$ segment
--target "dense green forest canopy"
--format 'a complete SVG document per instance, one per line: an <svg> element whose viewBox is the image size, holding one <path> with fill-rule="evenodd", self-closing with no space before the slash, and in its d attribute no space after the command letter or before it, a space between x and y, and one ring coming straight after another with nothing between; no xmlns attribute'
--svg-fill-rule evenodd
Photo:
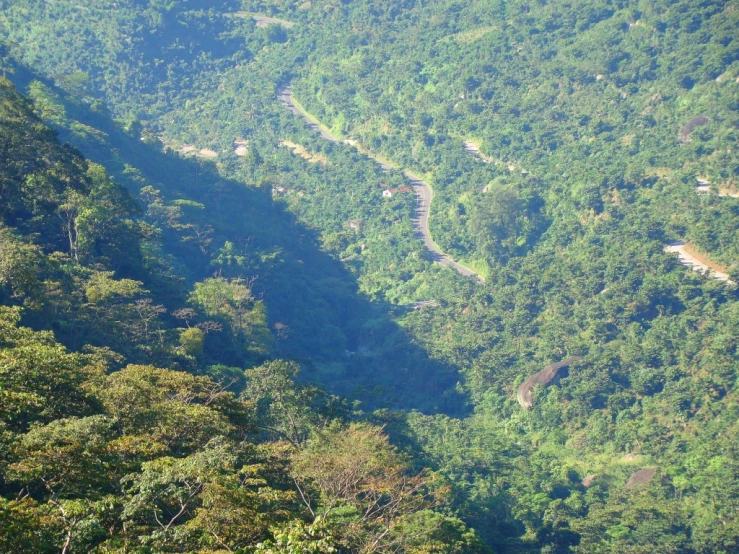
<svg viewBox="0 0 739 554"><path fill-rule="evenodd" d="M0 468L0 546L18 552L492 552L729 553L739 548L737 286L691 271L663 249L678 239L703 262L739 281L739 42L739 5L734 1L543 0L282 2L146 1L58 2L0 0L1 63L10 81L0 81ZM486 276L484 285L437 265L413 232L414 197L381 192L407 184L402 168L420 175L434 187L430 231L440 248ZM327 142L277 102L277 91L289 83L300 107L349 144ZM574 361L532 389L529 411L516 401L517 387L546 366L570 358ZM386 159L395 168L384 173L366 153Z"/></svg>
<svg viewBox="0 0 739 554"><path fill-rule="evenodd" d="M206 209L193 200L166 202L151 184L136 190L140 200L110 178L103 167L84 159L76 149L58 142L55 133L33 113L33 105L4 78L0 82L0 128L2 132L2 220L0 230L0 412L0 547L3 552L385 552L394 550L485 551L478 537L453 515L439 510L450 494L443 475L423 468L390 444L381 427L353 414L347 402L316 387L298 382L299 364L273 358L289 326L269 328L264 300L258 298L253 279L206 274L213 269L177 273L186 263L205 265L195 252L209 253L184 208ZM232 245L215 252L213 260L237 258ZM261 195L237 200L259 207ZM21 318L34 327L51 329L38 332L21 324ZM127 166L127 172L141 178L135 167ZM193 282L198 271L207 275ZM282 225L295 225L285 216Z"/></svg>

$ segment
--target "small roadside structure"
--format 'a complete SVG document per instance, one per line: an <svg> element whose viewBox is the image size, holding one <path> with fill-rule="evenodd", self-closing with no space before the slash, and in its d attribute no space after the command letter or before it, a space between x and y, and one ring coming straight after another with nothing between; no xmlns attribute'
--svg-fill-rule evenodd
<svg viewBox="0 0 739 554"><path fill-rule="evenodd" d="M480 154L480 147L476 144L469 141L463 141L463 144L466 151L473 154L478 155Z"/></svg>
<svg viewBox="0 0 739 554"><path fill-rule="evenodd" d="M704 274L714 279L726 282L732 285L737 284L729 277L727 269L712 262L704 255L695 250L692 246L682 240L679 240L668 243L663 250L668 253L677 254L680 263L694 270Z"/></svg>
<svg viewBox="0 0 739 554"><path fill-rule="evenodd" d="M648 468L646 469L642 469L637 471L632 474L624 486L626 488L632 488L638 485L645 484L649 483L653 477L656 472L656 468Z"/></svg>
<svg viewBox="0 0 739 554"><path fill-rule="evenodd" d="M198 158L209 159L213 159L217 158L218 154L217 152L211 149L204 148L199 150L195 145L191 144L184 144L179 148L179 152L184 155L187 156L193 155Z"/></svg>
<svg viewBox="0 0 739 554"><path fill-rule="evenodd" d="M495 160L492 158L485 156L481 151L480 146L472 142L468 141L463 141L464 148L466 152L473 155L478 157L486 163L493 163Z"/></svg>
<svg viewBox="0 0 739 554"><path fill-rule="evenodd" d="M698 177L696 181L696 192L701 194L705 194L710 193L710 182L704 178Z"/></svg>
<svg viewBox="0 0 739 554"><path fill-rule="evenodd" d="M363 220L359 219L351 219L353 220L348 220L346 224L348 228L352 230L356 233L360 232L363 226Z"/></svg>
<svg viewBox="0 0 739 554"><path fill-rule="evenodd" d="M278 24L288 29L292 28L296 23L281 19L243 11L239 11L227 15L238 18L246 19L250 18L254 20L257 28L267 28L273 24Z"/></svg>
<svg viewBox="0 0 739 554"><path fill-rule="evenodd" d="M383 197L391 198L394 194L398 194L410 192L414 190L408 186L403 186L398 188L390 188L383 190Z"/></svg>
<svg viewBox="0 0 739 554"><path fill-rule="evenodd" d="M533 389L535 385L539 384L545 387L556 383L561 377L560 371L578 360L582 359L582 356L574 356L559 362L548 365L544 369L530 377L520 385L517 391L517 399L520 405L526 410L530 410L533 406Z"/></svg>
<svg viewBox="0 0 739 554"><path fill-rule="evenodd" d="M437 308L441 306L439 302L432 300L425 300L423 301L414 302L406 304L403 304L403 306L410 311L417 311L422 310L428 308Z"/></svg>
<svg viewBox="0 0 739 554"><path fill-rule="evenodd" d="M465 151L470 154L477 157L486 163L492 163L499 167L506 167L511 173L519 170L522 175L528 174L528 171L520 167L519 162L504 162L503 160L484 155L480 150L480 146L475 143L468 141L463 141ZM485 187L482 192L487 192L487 187Z"/></svg>
<svg viewBox="0 0 739 554"><path fill-rule="evenodd" d="M292 150L297 155L311 163L319 163L323 165L328 165L329 161L325 154L309 152L304 146L286 140L279 143L279 147L286 147Z"/></svg>
<svg viewBox="0 0 739 554"><path fill-rule="evenodd" d="M282 19L260 15L254 14L250 17L255 21L258 28L267 28L271 25L276 24L281 25L289 29L293 27L295 23Z"/></svg>

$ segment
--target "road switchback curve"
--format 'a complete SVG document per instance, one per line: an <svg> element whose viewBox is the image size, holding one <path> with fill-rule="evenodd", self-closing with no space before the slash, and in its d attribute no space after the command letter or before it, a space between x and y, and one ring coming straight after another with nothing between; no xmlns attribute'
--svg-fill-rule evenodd
<svg viewBox="0 0 739 554"><path fill-rule="evenodd" d="M401 171L409 181L416 195L416 208L413 220L414 236L422 240L426 248L431 254L435 262L452 269L465 276L473 278L482 283L484 282L484 278L469 268L457 262L439 249L432 239L429 230L429 216L433 193L432 188L423 180L406 169ZM295 115L304 119L310 128L319 133L321 137L332 142L342 142L352 145L357 145L356 141L348 140L343 141L330 132L316 120L295 103L292 94L292 88L289 84L279 89L277 97L280 102ZM385 172L392 168L386 163L378 159L365 151L364 153L379 165Z"/></svg>

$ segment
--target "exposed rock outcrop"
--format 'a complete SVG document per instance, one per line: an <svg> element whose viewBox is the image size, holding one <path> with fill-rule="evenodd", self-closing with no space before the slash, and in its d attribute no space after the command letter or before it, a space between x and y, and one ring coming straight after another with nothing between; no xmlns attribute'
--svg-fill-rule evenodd
<svg viewBox="0 0 739 554"><path fill-rule="evenodd" d="M581 482L582 486L588 488L594 484L594 482L598 476L596 475L589 475L591 476L586 476Z"/></svg>
<svg viewBox="0 0 739 554"><path fill-rule="evenodd" d="M582 356L575 356L559 362L546 366L544 369L530 377L520 385L517 391L517 400L522 407L527 410L531 409L533 405L532 391L535 385L539 384L545 387L555 383L560 377L560 371L578 360L582 359Z"/></svg>
<svg viewBox="0 0 739 554"><path fill-rule="evenodd" d="M710 120L707 116L699 115L690 120L689 122L684 125L680 132L680 140L683 142L689 142L691 137L690 136L694 129L700 126L707 124Z"/></svg>
<svg viewBox="0 0 739 554"><path fill-rule="evenodd" d="M632 474L625 485L625 488L631 488L637 485L649 483L653 477L656 471L656 468L649 468L643 469L637 471Z"/></svg>

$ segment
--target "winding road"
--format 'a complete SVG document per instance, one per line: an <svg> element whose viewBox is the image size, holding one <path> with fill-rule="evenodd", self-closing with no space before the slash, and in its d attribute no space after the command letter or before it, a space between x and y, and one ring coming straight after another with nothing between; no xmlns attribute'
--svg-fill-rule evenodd
<svg viewBox="0 0 739 554"><path fill-rule="evenodd" d="M713 267L710 267L690 253L687 249L687 245L685 241L680 240L670 243L664 248L665 252L677 254L680 263L694 270L707 275L717 280L724 281L732 285L736 283L730 279L729 275Z"/></svg>
<svg viewBox="0 0 739 554"><path fill-rule="evenodd" d="M416 209L413 220L414 236L422 240L426 248L431 254L435 262L455 270L462 275L473 278L484 284L484 278L469 268L457 262L440 250L432 240L429 229L429 217L431 202L433 198L433 192L430 186L420 178L404 168L402 172L409 181L416 195ZM278 100L293 113L306 121L309 127L320 134L322 138L334 142L343 142L350 145L356 146L356 141L350 140L342 140L331 133L316 120L295 104L292 95L292 88L289 84L278 90ZM385 172L392 169L388 164L378 159L365 151L364 153L379 165Z"/></svg>

